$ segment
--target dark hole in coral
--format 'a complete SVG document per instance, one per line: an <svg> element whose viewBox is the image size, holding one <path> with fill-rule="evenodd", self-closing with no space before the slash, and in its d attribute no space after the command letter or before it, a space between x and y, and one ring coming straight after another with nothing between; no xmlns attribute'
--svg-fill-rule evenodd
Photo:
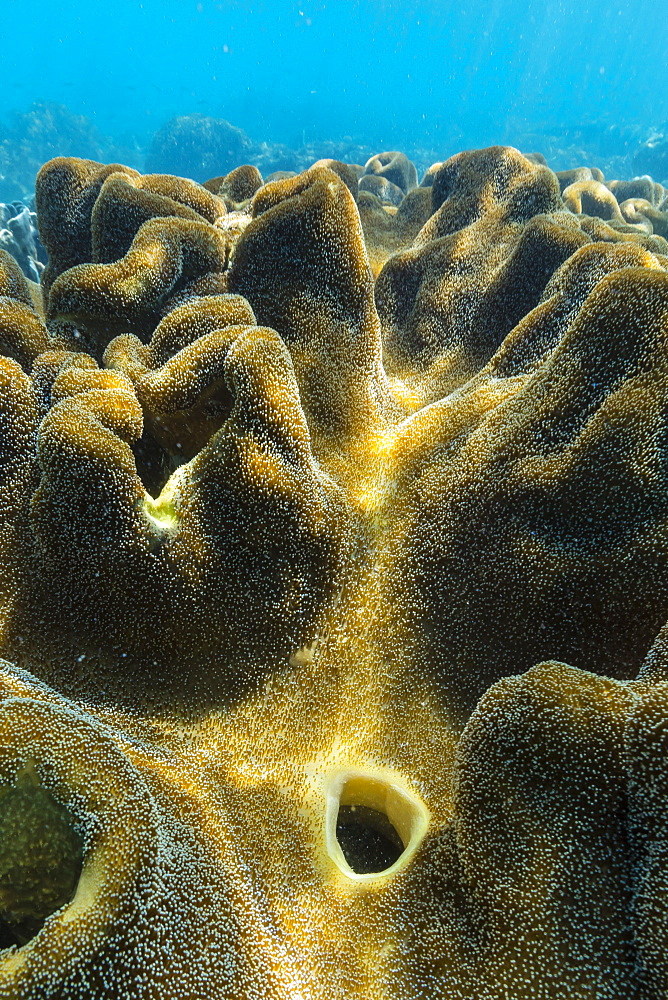
<svg viewBox="0 0 668 1000"><path fill-rule="evenodd" d="M141 438L132 445L138 475L146 491L153 496L159 496L162 489L174 470L175 466L168 453L152 436L145 431Z"/></svg>
<svg viewBox="0 0 668 1000"><path fill-rule="evenodd" d="M173 472L201 452L211 438L223 425L230 415L234 405L234 397L222 378L212 382L188 409L155 415L146 421L143 434L132 446L138 474L146 491L153 497L159 496Z"/></svg>
<svg viewBox="0 0 668 1000"><path fill-rule="evenodd" d="M0 918L0 950L8 948L14 945L19 946L23 943L12 930L11 928L4 918Z"/></svg>
<svg viewBox="0 0 668 1000"><path fill-rule="evenodd" d="M74 817L65 806L58 802L51 792L42 786L34 767L29 766L18 774L14 787L0 787L0 948L24 945L36 935L50 915L73 899L83 865L82 839L75 827Z"/></svg>
<svg viewBox="0 0 668 1000"><path fill-rule="evenodd" d="M389 868L397 861L404 851L404 845L399 835L387 816L383 813L370 807L358 805L340 805L337 818L336 836L346 861L350 868L357 874L369 874L381 872Z"/></svg>

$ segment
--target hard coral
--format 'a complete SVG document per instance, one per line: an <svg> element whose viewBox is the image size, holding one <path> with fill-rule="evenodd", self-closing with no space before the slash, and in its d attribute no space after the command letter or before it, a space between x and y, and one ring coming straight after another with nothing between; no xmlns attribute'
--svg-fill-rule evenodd
<svg viewBox="0 0 668 1000"><path fill-rule="evenodd" d="M668 245L653 228L662 204L654 189L624 190L647 224L586 216L600 201L563 203L559 179L538 159L497 147L458 155L432 169L428 183L407 193L395 215L332 162L258 187L249 206L234 200L258 181L247 173L207 185L74 161L56 161L41 172L40 225L51 254L43 324L30 287L9 257L0 259L0 551L1 651L0 747L0 994L22 1000L228 998L533 998L657 1000L666 994L668 627L667 391ZM591 172L568 183L604 186ZM611 181L600 204L618 204Z"/></svg>

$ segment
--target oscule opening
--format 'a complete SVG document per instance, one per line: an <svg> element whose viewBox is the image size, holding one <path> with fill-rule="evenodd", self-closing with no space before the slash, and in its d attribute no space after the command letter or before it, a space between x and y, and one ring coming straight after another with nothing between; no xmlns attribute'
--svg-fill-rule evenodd
<svg viewBox="0 0 668 1000"><path fill-rule="evenodd" d="M424 837L430 821L429 813L423 802L392 773L351 771L344 771L331 777L326 792L327 801L326 834L328 855L342 874L357 883L389 878L407 865Z"/></svg>

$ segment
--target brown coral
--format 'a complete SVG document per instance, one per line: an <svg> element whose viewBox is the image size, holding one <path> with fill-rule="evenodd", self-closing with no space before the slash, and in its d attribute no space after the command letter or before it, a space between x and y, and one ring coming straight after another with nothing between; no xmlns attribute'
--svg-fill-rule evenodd
<svg viewBox="0 0 668 1000"><path fill-rule="evenodd" d="M92 260L91 214L104 181L111 175L121 172L131 177L140 177L136 171L118 164L104 165L94 161L65 157L60 157L49 161L39 172L36 183L36 203L38 215L40 238L49 256L49 262L42 275L43 288L46 293L57 276L72 266Z"/></svg>
<svg viewBox="0 0 668 1000"><path fill-rule="evenodd" d="M142 411L126 375L88 365L60 369L51 388L52 407L41 425L36 448L42 481L31 502L29 558L43 583L13 625L26 649L38 635L51 644L54 663L75 645L83 651L80 680L89 675L95 691L110 685L124 698L125 673L117 674L115 657L125 658L150 689L158 675L164 692L178 688L187 676L190 689L208 697L218 688L234 690L311 638L323 600L336 585L339 533L335 525L336 493L311 462L308 433L299 405L289 356L274 331L235 325L201 337L162 370L151 400L168 413L223 379L230 400L229 419L189 465L181 465L165 496L151 502L138 478L130 445L142 436ZM73 581L66 613L50 582L54 577ZM179 384L178 369L185 356L200 373L187 385ZM214 683L212 671L221 657L229 666ZM82 520L88 525L83 547L74 541ZM232 661L250 658L254 668L231 669ZM130 614L118 616L117 607L133 608ZM99 606L94 617L89 614L90 600ZM140 395L145 398L151 390L140 382ZM145 594L139 605L133 595Z"/></svg>
<svg viewBox="0 0 668 1000"><path fill-rule="evenodd" d="M132 334L120 336L111 342L104 355L105 366L123 371L131 379L147 425L143 431L165 450L165 463L170 472L179 465L195 457L229 416L234 402L225 381L225 361L227 353L241 326L255 325L255 318L246 300L234 295L209 295L203 298L198 297L173 309L157 326L149 345L144 345Z"/></svg>
<svg viewBox="0 0 668 1000"><path fill-rule="evenodd" d="M248 299L259 321L276 329L291 351L305 410L316 428L331 439L356 433L361 425L377 422L386 392L380 364L380 330L373 300L373 282L354 199L339 177L327 168L315 167L293 179L267 184L253 200L253 220L238 242L229 272L228 287ZM275 281L276 273L282 274L280 284ZM330 377L322 379L323 369Z"/></svg>
<svg viewBox="0 0 668 1000"><path fill-rule="evenodd" d="M133 240L130 249L119 261L106 264L81 264L70 268L55 280L49 292L48 316L51 320L71 322L87 334L87 344L97 353L102 351L113 333L131 329L149 334L155 327L166 301L202 277L225 270L229 253L227 241L221 231L204 223L177 218L160 217L143 223Z"/></svg>
<svg viewBox="0 0 668 1000"><path fill-rule="evenodd" d="M226 212L225 203L203 187L190 180L161 175L151 175L136 178L123 173L108 175L102 186L93 207L91 218L92 252L91 262L108 263L118 260L127 253L141 225L152 218L175 217L196 221L217 222Z"/></svg>
<svg viewBox="0 0 668 1000"><path fill-rule="evenodd" d="M537 304L552 272L588 239L562 208L554 175L544 167L532 165L513 150L494 149L455 156L438 170L431 188L433 213L410 248L390 259L376 281L376 301L385 336L387 362L403 377L411 378L411 367L421 369L421 391L442 395L484 365L517 322Z"/></svg>
<svg viewBox="0 0 668 1000"><path fill-rule="evenodd" d="M250 165L243 165L236 168L226 175L208 180L204 183L203 187L225 200L227 204L237 205L250 199L263 184L262 175L257 167Z"/></svg>
<svg viewBox="0 0 668 1000"><path fill-rule="evenodd" d="M128 251L114 262L74 261L51 283L47 340L30 339L37 313L9 265L4 286L17 318L13 357L0 362L0 586L3 652L17 663L0 670L0 787L11 788L26 765L63 821L43 855L58 857L71 829L84 840L83 866L72 900L52 895L31 940L0 952L0 990L9 996L173 1000L177 997L311 997L556 998L656 1000L665 993L665 777L667 566L665 335L668 330L668 260L661 235L565 208L558 179L544 164L498 147L453 156L391 213L366 191L356 200L338 173L324 166L262 186L229 226L204 214L210 190L75 164L54 166L54 177L105 188L130 234L145 194L158 215L141 223ZM82 252L92 253L93 201L80 190L60 204ZM25 868L26 851L12 821L9 857ZM385 264L375 284L367 252Z"/></svg>
<svg viewBox="0 0 668 1000"><path fill-rule="evenodd" d="M567 186L563 192L564 203L573 213L591 215L607 220L624 221L617 200L612 192L603 183L593 180L582 180Z"/></svg>

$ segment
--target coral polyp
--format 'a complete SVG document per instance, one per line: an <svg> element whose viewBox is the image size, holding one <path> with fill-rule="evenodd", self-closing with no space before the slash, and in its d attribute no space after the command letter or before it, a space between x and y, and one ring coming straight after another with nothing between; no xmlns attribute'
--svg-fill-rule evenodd
<svg viewBox="0 0 668 1000"><path fill-rule="evenodd" d="M40 236L50 255L41 289L29 283L6 252L0 250L0 653L0 828L9 830L0 858L0 996L19 999L115 1000L363 998L657 1000L668 991L665 888L668 701L668 469L667 432L668 244L660 234L664 204L589 176L563 178L510 147L460 153L428 171L421 185L404 154L384 153L370 160L358 191L352 167L324 160L298 176L266 183L248 166L200 184L62 157L44 166L36 182ZM64 879L35 881L34 919L7 898L2 857L19 870L33 850L14 815L19 806L35 818L44 856Z"/></svg>

